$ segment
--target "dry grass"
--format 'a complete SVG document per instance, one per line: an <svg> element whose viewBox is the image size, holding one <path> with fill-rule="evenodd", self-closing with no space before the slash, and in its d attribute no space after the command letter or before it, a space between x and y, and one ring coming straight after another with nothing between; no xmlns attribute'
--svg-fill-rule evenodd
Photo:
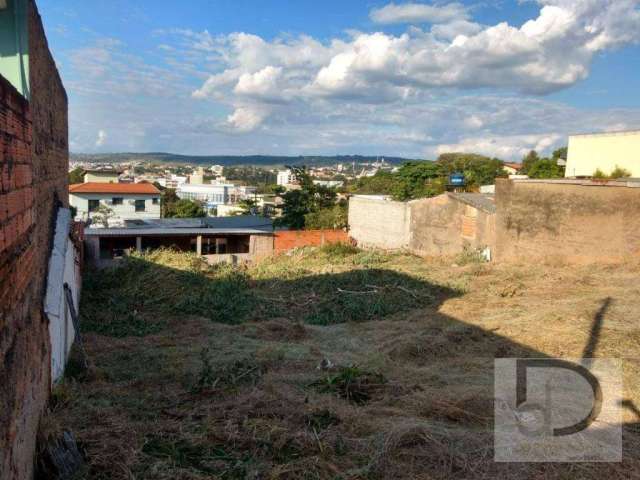
<svg viewBox="0 0 640 480"><path fill-rule="evenodd" d="M96 321L109 322L114 316L95 313L100 305L82 305L88 331L84 340L94 368L89 378L67 378L60 388L53 414L55 422L73 430L88 458L87 479L385 479L390 478L445 479L561 479L640 478L640 418L631 405L640 406L640 382L637 377L640 346L639 263L613 266L493 265L473 263L452 268L452 260L424 260L410 256L337 249L296 251L244 271L205 271L191 259L164 253L128 270L102 294L102 306L117 303L120 290L130 303L141 293L133 331L116 318L113 324L95 325ZM593 355L625 359L625 395L631 402L625 412L625 457L621 464L497 464L493 462L493 358L520 356L581 356L589 342L598 311L603 319ZM205 312L193 305L189 315L180 315L174 307L160 307L156 300L177 294L194 297L178 284L184 272L208 279L189 277L189 286L211 292L228 292L218 281L230 279L243 290L222 300L208 301ZM154 287L148 291L134 281L137 267ZM248 302L249 308L231 306L238 301ZM321 311L331 321L316 321ZM228 312L237 312L242 318L229 318ZM96 299L97 291L85 298Z"/></svg>

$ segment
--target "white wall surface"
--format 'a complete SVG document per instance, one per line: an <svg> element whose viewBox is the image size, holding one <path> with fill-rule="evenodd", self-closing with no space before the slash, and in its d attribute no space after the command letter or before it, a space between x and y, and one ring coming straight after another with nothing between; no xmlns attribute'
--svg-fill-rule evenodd
<svg viewBox="0 0 640 480"><path fill-rule="evenodd" d="M565 177L590 176L598 169L608 174L618 166L629 171L633 177L640 178L640 131L633 132L623 132L603 134L583 135L570 136L568 144L568 154Z"/></svg>
<svg viewBox="0 0 640 480"><path fill-rule="evenodd" d="M69 209L60 209L56 223L53 248L50 259L44 310L48 318L51 347L51 365L52 383L56 382L63 375L67 360L76 335L63 284L68 284L72 292L73 301L76 312L78 312L81 281L80 260L79 254L69 236L71 221Z"/></svg>
<svg viewBox="0 0 640 480"><path fill-rule="evenodd" d="M113 194L69 193L70 205L76 207L78 211L78 216L84 219L92 217L93 213L89 215L88 208L88 203L89 199L99 199L101 204L113 210L115 217L123 219L155 219L160 218L160 195L154 196L155 195ZM145 200L145 212L135 212L135 205L131 202L135 200ZM123 198L123 205L114 205L110 203L114 197ZM152 198L158 198L158 204L153 204Z"/></svg>
<svg viewBox="0 0 640 480"><path fill-rule="evenodd" d="M410 209L407 203L391 201L379 196L364 196L357 195L350 198L348 216L350 229L349 233L361 246L388 249L403 249L409 247L411 218Z"/></svg>

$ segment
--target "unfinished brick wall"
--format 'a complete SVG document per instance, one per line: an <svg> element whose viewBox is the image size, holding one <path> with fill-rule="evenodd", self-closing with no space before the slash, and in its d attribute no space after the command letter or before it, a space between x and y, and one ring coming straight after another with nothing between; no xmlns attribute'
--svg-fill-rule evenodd
<svg viewBox="0 0 640 480"><path fill-rule="evenodd" d="M50 388L50 368L48 326L42 310L54 214L58 204L66 205L68 200L68 151L67 96L48 48L41 20L34 3L29 4L29 50L31 99L29 103L0 76L0 380L0 479L27 479L32 475L35 440L41 413L48 398Z"/></svg>
<svg viewBox="0 0 640 480"><path fill-rule="evenodd" d="M349 242L348 234L342 230L303 230L301 231L279 231L274 234L274 249L276 252L289 250L300 247L309 246L320 246L329 243Z"/></svg>

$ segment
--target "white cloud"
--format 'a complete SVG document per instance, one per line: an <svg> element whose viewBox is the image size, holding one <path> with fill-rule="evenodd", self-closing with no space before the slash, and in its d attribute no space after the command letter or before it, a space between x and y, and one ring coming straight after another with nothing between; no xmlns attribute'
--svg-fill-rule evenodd
<svg viewBox="0 0 640 480"><path fill-rule="evenodd" d="M529 151L534 150L541 152L548 152L551 148L556 148L562 145L566 142L566 138L558 134L551 133L540 135L523 135L509 136L475 137L465 138L460 142L453 144L442 144L437 146L436 151L439 154L452 152L475 153L482 154L487 156L510 159L519 159L525 156Z"/></svg>
<svg viewBox="0 0 640 480"><path fill-rule="evenodd" d="M130 53L127 45L107 40L89 44L73 52L65 62L65 83L74 101L70 102L73 138L78 150L97 149L95 131L109 132L108 145L113 150L168 150L189 153L361 153L434 157L443 149L466 149L517 160L529 148L550 149L569 133L603 130L615 125L640 125L640 109L600 110L578 109L544 99L541 95L571 86L588 75L596 55L640 40L639 0L540 0L540 13L521 26L476 24L467 14L440 18L437 23L420 28L410 26L402 34L351 31L343 37L320 41L307 35L265 38L247 32L222 35L184 30L156 32L157 45L149 61L142 52Z"/></svg>
<svg viewBox="0 0 640 480"><path fill-rule="evenodd" d="M246 107L238 107L232 114L227 117L227 123L239 132L250 132L258 128L266 116L266 111L255 108L244 106Z"/></svg>
<svg viewBox="0 0 640 480"><path fill-rule="evenodd" d="M95 144L96 147L102 147L106 143L108 136L106 131L104 130L99 130L97 138Z"/></svg>
<svg viewBox="0 0 640 480"><path fill-rule="evenodd" d="M465 6L459 3L452 3L435 6L422 3L411 3L399 4L391 3L381 8L373 9L370 13L371 20L378 24L419 23L444 23L467 18L468 14Z"/></svg>
<svg viewBox="0 0 640 480"><path fill-rule="evenodd" d="M284 93L279 84L283 71L282 67L268 66L253 74L245 73L240 76L236 85L233 91L237 94L260 99L267 101L276 101L284 97Z"/></svg>

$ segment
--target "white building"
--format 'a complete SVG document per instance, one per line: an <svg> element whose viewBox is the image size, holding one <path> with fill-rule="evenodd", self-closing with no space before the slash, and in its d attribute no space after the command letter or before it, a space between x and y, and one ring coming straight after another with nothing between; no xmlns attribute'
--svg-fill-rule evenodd
<svg viewBox="0 0 640 480"><path fill-rule="evenodd" d="M165 178L158 181L161 186L165 188L176 189L180 186L187 183L188 179L186 176L179 176L174 174L170 174Z"/></svg>
<svg viewBox="0 0 640 480"><path fill-rule="evenodd" d="M107 207L113 211L113 220L152 219L160 218L161 210L160 197L161 193L153 184L147 183L130 184L110 183L83 183L69 186L69 204L77 209L77 217L86 220L93 217L101 206Z"/></svg>
<svg viewBox="0 0 640 480"><path fill-rule="evenodd" d="M252 199L256 192L256 187L248 186L239 186L229 183L224 183L217 181L210 184L183 184L179 186L176 191L177 196L182 199L187 199L203 203L207 210L216 210L219 205L234 205L245 199Z"/></svg>
<svg viewBox="0 0 640 480"><path fill-rule="evenodd" d="M568 145L568 155L565 173L565 177L592 177L597 169L607 175L611 174L616 167L625 169L635 178L640 177L640 130L635 131L613 132L569 136Z"/></svg>
<svg viewBox="0 0 640 480"><path fill-rule="evenodd" d="M329 188L338 188L343 186L344 182L343 181L335 180L313 180L314 185L323 186Z"/></svg>
<svg viewBox="0 0 640 480"><path fill-rule="evenodd" d="M282 186L286 186L292 184L296 182L295 176L291 170L287 169L288 170L283 170L278 172L277 177L277 184Z"/></svg>

